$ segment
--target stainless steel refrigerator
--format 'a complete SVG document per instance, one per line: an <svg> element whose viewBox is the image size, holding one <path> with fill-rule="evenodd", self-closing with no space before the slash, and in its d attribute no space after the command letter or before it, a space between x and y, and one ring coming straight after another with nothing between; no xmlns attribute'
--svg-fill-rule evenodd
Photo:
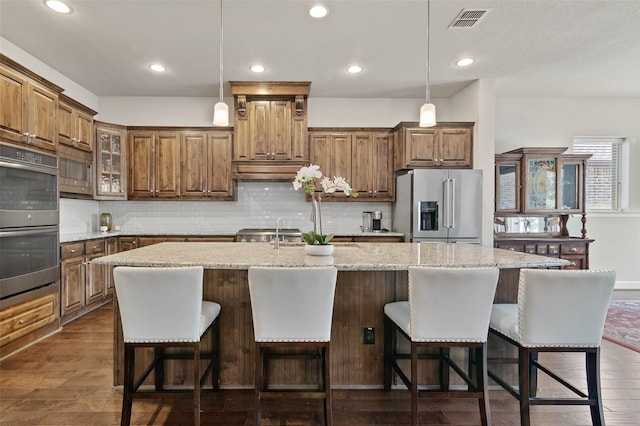
<svg viewBox="0 0 640 426"><path fill-rule="evenodd" d="M401 232L405 234L405 241L420 242L428 241L439 242L461 242L481 244L482 224L482 170L438 169L413 169L396 177L396 201L393 208L392 227L394 232Z"/></svg>

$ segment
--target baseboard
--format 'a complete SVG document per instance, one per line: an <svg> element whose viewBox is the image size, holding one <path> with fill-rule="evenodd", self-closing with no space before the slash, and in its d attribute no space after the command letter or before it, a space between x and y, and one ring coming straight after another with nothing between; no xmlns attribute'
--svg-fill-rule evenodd
<svg viewBox="0 0 640 426"><path fill-rule="evenodd" d="M640 281L616 281L614 289L615 291L620 290L636 290L640 291Z"/></svg>

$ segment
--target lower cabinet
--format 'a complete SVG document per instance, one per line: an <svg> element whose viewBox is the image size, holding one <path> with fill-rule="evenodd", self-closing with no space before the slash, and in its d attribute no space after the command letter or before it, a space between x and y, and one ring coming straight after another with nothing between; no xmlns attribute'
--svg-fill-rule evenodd
<svg viewBox="0 0 640 426"><path fill-rule="evenodd" d="M61 283L60 304L62 324L65 324L110 301L112 297L112 292L107 291L107 267L103 265L91 264L91 260L105 255L105 238L86 241L61 244Z"/></svg>
<svg viewBox="0 0 640 426"><path fill-rule="evenodd" d="M59 289L59 282L0 301L0 359L47 335L53 333L60 328Z"/></svg>
<svg viewBox="0 0 640 426"><path fill-rule="evenodd" d="M589 246L594 240L590 239L572 238L555 238L535 240L535 239L528 238L524 239L496 239L493 247L514 251L551 257L558 257L570 261L570 264L560 269L589 269Z"/></svg>

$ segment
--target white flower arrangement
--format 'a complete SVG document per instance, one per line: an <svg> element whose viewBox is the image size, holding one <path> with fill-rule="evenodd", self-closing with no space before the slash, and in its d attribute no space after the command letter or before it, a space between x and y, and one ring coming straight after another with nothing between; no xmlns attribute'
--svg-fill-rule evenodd
<svg viewBox="0 0 640 426"><path fill-rule="evenodd" d="M322 177L321 184L324 193L331 194L341 190L347 196L354 198L358 198L358 193L352 188L347 180L341 177L334 177L333 180L323 175L318 165L313 165L302 167L297 173L293 183L293 188L296 190L303 188L306 193L310 195L315 195L315 182Z"/></svg>
<svg viewBox="0 0 640 426"><path fill-rule="evenodd" d="M312 220L314 223L314 230L303 234L303 239L310 245L328 245L334 234L324 235L322 231L320 203L320 197L316 196L316 180L321 179L321 184L324 193L331 194L341 190L348 197L356 198L360 195L352 188L347 180L341 177L334 176L333 180L323 175L318 165L310 165L299 169L293 182L293 186L294 190L304 189L305 193L312 196L313 209L312 212Z"/></svg>

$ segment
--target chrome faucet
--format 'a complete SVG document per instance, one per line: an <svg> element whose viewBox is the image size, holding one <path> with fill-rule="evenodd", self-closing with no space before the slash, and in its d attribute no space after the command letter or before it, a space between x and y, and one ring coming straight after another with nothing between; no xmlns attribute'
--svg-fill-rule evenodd
<svg viewBox="0 0 640 426"><path fill-rule="evenodd" d="M276 233L275 240L274 249L279 250L280 246L280 239L279 235L280 225L281 225L283 229L284 225L284 221L282 217L278 217L276 221Z"/></svg>

